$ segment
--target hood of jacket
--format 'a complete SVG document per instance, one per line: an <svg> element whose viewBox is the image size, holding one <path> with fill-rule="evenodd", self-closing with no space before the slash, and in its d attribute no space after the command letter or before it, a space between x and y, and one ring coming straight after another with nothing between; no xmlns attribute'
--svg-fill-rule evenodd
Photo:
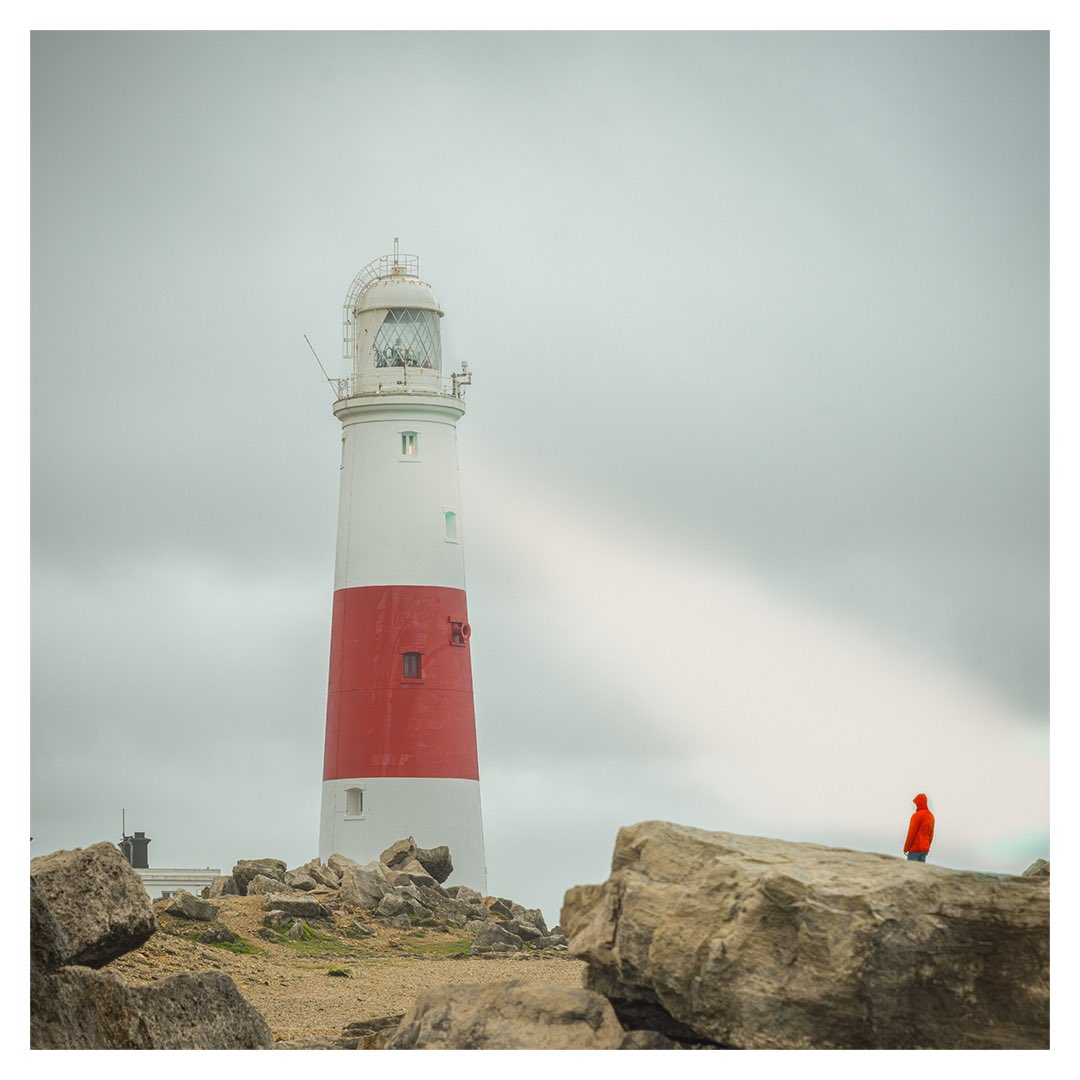
<svg viewBox="0 0 1080 1080"><path fill-rule="evenodd" d="M918 811L919 810L927 810L927 795L919 793L915 796L913 801Z"/></svg>

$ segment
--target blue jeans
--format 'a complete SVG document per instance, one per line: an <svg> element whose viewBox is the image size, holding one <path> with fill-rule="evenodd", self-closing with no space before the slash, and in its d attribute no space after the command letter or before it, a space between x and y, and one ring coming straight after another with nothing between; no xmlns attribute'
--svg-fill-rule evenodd
<svg viewBox="0 0 1080 1080"><path fill-rule="evenodd" d="M908 861L912 861L925 862L927 858L928 852L908 852L907 857Z"/></svg>

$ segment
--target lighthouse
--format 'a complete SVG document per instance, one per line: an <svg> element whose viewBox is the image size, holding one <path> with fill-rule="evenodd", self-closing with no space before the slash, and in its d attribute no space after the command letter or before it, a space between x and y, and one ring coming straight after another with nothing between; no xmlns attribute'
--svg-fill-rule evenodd
<svg viewBox="0 0 1080 1080"><path fill-rule="evenodd" d="M455 867L451 881L487 891L471 671L471 629L467 613L455 426L464 414L463 392L470 379L466 363L455 374L444 374L440 329L442 312L429 284L420 279L418 257L395 252L371 262L353 280L344 305L344 357L351 362L351 374L332 382L338 395L332 411L342 425L339 510L331 637L319 851L322 860L336 852L366 863L395 841L412 835L420 847L448 845Z"/></svg>

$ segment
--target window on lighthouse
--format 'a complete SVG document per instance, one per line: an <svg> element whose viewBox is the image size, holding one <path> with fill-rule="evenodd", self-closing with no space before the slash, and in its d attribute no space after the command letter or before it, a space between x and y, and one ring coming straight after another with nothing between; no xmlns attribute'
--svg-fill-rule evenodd
<svg viewBox="0 0 1080 1080"><path fill-rule="evenodd" d="M419 368L439 373L441 366L441 351L438 313L430 310L411 308L394 308L387 310L373 345L373 360L375 368Z"/></svg>
<svg viewBox="0 0 1080 1080"><path fill-rule="evenodd" d="M346 815L352 817L358 817L363 815L364 807L363 795L364 795L363 789L359 788L350 788L346 790Z"/></svg>
<svg viewBox="0 0 1080 1080"><path fill-rule="evenodd" d="M403 655L403 679L421 679L421 654L418 652L405 652Z"/></svg>
<svg viewBox="0 0 1080 1080"><path fill-rule="evenodd" d="M401 432L401 438L402 442L401 449L401 456L407 458L413 458L418 456L418 434L415 432Z"/></svg>

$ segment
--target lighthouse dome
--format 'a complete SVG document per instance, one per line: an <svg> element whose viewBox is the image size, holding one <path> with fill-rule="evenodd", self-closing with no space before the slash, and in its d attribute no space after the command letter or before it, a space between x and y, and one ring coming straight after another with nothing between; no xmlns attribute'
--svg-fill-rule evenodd
<svg viewBox="0 0 1080 1080"><path fill-rule="evenodd" d="M391 276L381 277L368 283L359 296L354 310L357 315L369 310L396 308L416 308L435 312L440 317L444 314L440 307L429 284L416 277L403 274L396 274Z"/></svg>
<svg viewBox="0 0 1080 1080"><path fill-rule="evenodd" d="M419 278L417 257L395 253L368 264L356 277L346 299L344 312L345 356L353 360L353 370L360 388L384 390L407 387L417 390L438 390L442 365L439 321L443 315L430 285Z"/></svg>

